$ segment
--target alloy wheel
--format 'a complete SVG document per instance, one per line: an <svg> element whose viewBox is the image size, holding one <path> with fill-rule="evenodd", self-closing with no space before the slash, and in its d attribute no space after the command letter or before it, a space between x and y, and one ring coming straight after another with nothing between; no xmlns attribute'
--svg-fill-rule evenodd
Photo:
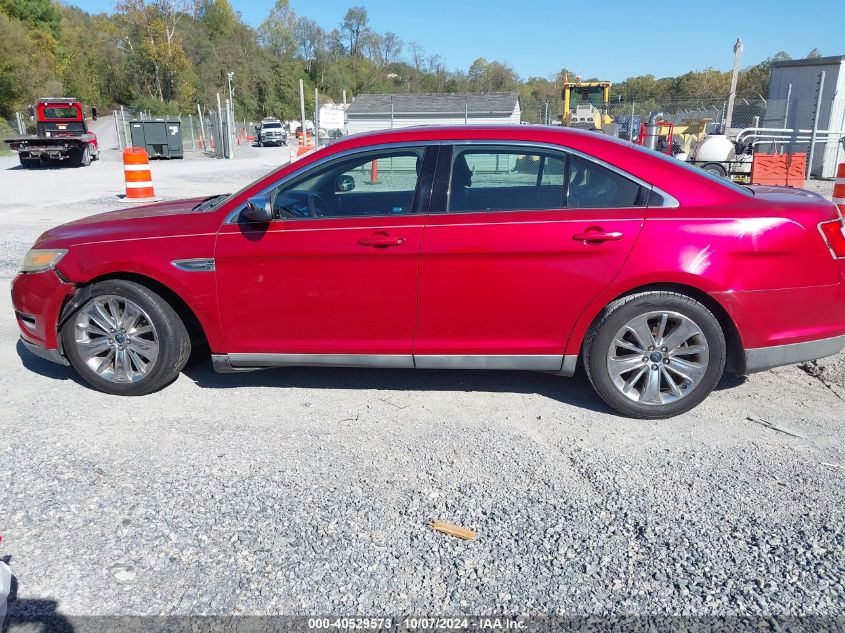
<svg viewBox="0 0 845 633"><path fill-rule="evenodd" d="M150 373L159 355L159 338L150 316L135 302L117 295L103 295L92 298L77 314L74 325L74 341L76 348L85 364L100 377L113 383L132 383L140 381Z"/></svg>
<svg viewBox="0 0 845 633"><path fill-rule="evenodd" d="M607 352L607 368L614 386L629 399L640 404L657 406L673 403L686 397L701 383L709 363L709 347L701 328L689 317L674 311L653 311L634 317L617 331Z"/></svg>

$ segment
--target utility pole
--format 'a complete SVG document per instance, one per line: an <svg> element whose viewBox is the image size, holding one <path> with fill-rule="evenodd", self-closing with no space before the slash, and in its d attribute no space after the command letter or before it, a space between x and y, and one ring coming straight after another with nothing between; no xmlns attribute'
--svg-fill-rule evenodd
<svg viewBox="0 0 845 633"><path fill-rule="evenodd" d="M733 48L734 54L734 61L731 81L731 85L724 123L723 133L727 134L728 129L731 125L737 86L738 75L740 64L740 60L744 47L741 38L738 38Z"/></svg>

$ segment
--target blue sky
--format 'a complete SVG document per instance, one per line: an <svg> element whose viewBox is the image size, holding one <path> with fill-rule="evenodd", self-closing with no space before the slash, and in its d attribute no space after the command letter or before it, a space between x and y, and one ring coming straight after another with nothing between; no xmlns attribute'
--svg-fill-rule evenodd
<svg viewBox="0 0 845 633"><path fill-rule="evenodd" d="M630 75L651 74L661 77L711 67L727 70L732 66L732 47L738 35L744 39L743 66L753 65L784 49L794 57L803 57L815 47L825 55L845 54L845 0L773 0L713 1L698 3L606 0L598 2L538 0L523 3L510 0L428 0L422 3L402 0L290 0L297 14L310 17L327 29L337 26L348 8L356 4L367 8L372 28L380 32L393 31L406 42L417 41L431 54L439 54L448 68L466 70L476 57L509 62L522 78L550 75L565 66L581 75L619 81ZM275 0L229 0L246 22L256 27L271 10ZM90 12L113 11L114 0L62 0Z"/></svg>

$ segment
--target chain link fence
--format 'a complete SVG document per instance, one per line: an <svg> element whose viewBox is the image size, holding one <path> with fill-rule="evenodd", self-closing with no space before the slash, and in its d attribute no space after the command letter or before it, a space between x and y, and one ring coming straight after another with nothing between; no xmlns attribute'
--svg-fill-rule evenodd
<svg viewBox="0 0 845 633"><path fill-rule="evenodd" d="M705 134L727 133L737 146L737 153L806 154L808 175L819 178L833 178L836 172L837 165L845 161L845 96L824 100L802 95L789 99L768 99L758 96L736 97L731 118L728 126L728 97L720 97L689 99L672 99L652 97L636 97L619 99L609 104L607 113L618 125L617 134L622 138L637 141L643 123L647 122L650 115L660 114L663 121L674 124L678 148L689 153ZM522 99L521 104L523 123L560 125L563 118L562 101Z"/></svg>
<svg viewBox="0 0 845 633"><path fill-rule="evenodd" d="M131 121L162 121L170 123L178 123L181 132L183 151L188 152L208 152L206 134L210 124L207 116L201 119L198 114L184 114L172 116L157 116L145 111L138 111L125 107L120 107L114 111L114 122L118 148L122 150L133 145L131 134Z"/></svg>

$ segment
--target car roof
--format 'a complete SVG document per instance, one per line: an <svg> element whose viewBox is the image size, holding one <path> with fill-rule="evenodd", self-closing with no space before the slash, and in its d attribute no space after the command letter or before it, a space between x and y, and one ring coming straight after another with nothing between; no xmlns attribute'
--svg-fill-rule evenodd
<svg viewBox="0 0 845 633"><path fill-rule="evenodd" d="M516 140L527 135L534 135L539 132L565 138L578 138L601 139L618 142L625 145L629 143L601 133L559 126L524 124L507 124L505 125L424 125L365 132L349 136L349 138L371 139L381 137L390 138L392 142L397 137L411 136L417 139L420 135L430 134L438 140L450 140L469 139L494 136L498 138L512 138Z"/></svg>

